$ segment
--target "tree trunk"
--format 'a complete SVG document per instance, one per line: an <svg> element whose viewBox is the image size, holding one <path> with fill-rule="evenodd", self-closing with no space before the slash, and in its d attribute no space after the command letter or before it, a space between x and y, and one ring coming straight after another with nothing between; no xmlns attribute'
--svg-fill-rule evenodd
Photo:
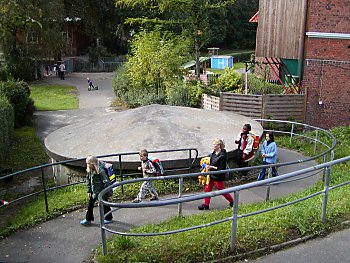
<svg viewBox="0 0 350 263"><path fill-rule="evenodd" d="M195 71L196 79L199 80L200 78L200 63L199 59L200 55L199 46L199 40L197 35L195 38L195 64L196 62L195 67Z"/></svg>

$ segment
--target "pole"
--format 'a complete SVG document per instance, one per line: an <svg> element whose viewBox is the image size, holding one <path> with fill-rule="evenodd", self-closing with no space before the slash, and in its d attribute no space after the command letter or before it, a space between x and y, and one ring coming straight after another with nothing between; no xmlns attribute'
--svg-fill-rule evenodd
<svg viewBox="0 0 350 263"><path fill-rule="evenodd" d="M43 190L45 203L46 209L47 214L49 212L48 203L47 196L46 185L44 175L43 169L41 166L41 177Z"/></svg>
<svg viewBox="0 0 350 263"><path fill-rule="evenodd" d="M238 217L238 207L239 193L240 192L236 191L234 193L234 204L232 210L233 210L232 219L231 238L230 250L231 252L235 250L236 246L237 233Z"/></svg>

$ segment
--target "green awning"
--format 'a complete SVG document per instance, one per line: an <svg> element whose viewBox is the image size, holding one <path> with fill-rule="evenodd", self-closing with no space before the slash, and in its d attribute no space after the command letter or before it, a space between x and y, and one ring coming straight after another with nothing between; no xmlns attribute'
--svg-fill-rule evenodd
<svg viewBox="0 0 350 263"><path fill-rule="evenodd" d="M196 65L194 64L196 63L195 60L190 60L192 61L186 62L186 63L182 65L182 68L186 69L191 67ZM200 57L199 59L200 63L201 63L210 59L210 57Z"/></svg>

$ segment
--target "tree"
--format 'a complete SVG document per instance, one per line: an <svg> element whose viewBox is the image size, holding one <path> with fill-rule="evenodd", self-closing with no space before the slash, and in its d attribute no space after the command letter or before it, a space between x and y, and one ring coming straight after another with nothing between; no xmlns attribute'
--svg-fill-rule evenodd
<svg viewBox="0 0 350 263"><path fill-rule="evenodd" d="M196 63L196 76L199 80L200 70L200 64L199 59L201 46L205 44L210 37L209 20L210 11L217 9L223 9L229 2L222 0L141 0L116 0L117 6L126 6L133 8L141 6L152 11L159 15L152 18L147 17L139 18L130 18L125 22L132 23L138 23L147 24L152 23L164 26L168 26L171 25L180 28L183 33L192 39L193 43ZM229 1L234 3L234 0Z"/></svg>
<svg viewBox="0 0 350 263"><path fill-rule="evenodd" d="M35 68L34 61L43 57L51 55L51 50L56 50L58 45L60 47L65 40L61 33L62 29L61 26L64 21L60 12L52 12L52 8L59 10L60 2L56 1L32 0L7 0L9 1L0 0L0 25L1 43L5 58L8 65L15 78L26 79L32 79Z"/></svg>
<svg viewBox="0 0 350 263"><path fill-rule="evenodd" d="M164 97L164 91L167 84L175 82L182 77L182 71L180 67L186 60L186 55L188 52L188 46L185 39L168 32L160 32L159 29L151 32L143 31L135 35L135 36L131 44L131 53L129 56L128 62L126 63L127 73L132 87L142 93L153 93L159 98Z"/></svg>

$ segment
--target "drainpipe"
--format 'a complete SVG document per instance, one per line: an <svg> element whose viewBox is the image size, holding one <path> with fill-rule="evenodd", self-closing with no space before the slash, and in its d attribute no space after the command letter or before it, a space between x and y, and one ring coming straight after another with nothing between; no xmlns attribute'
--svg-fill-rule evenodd
<svg viewBox="0 0 350 263"><path fill-rule="evenodd" d="M302 36L300 42L301 49L300 50L299 57L301 62L299 70L299 88L298 93L300 93L303 77L304 64L305 52L305 40L307 23L308 11L308 0L305 0L305 5L304 9L305 9L303 21Z"/></svg>

